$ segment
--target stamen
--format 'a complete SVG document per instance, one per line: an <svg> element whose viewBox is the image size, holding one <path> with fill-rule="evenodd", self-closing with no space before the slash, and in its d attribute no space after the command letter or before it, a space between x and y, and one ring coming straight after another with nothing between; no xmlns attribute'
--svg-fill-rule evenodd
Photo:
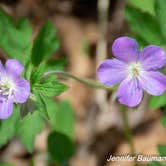
<svg viewBox="0 0 166 166"><path fill-rule="evenodd" d="M140 76L141 73L142 75L143 70L142 65L140 63L136 62L135 63L131 63L128 67L128 71L130 76L135 78Z"/></svg>
<svg viewBox="0 0 166 166"><path fill-rule="evenodd" d="M139 73L136 67L132 69L133 76L136 77L140 74Z"/></svg>
<svg viewBox="0 0 166 166"><path fill-rule="evenodd" d="M8 84L0 84L0 97L3 101L7 101L10 95L11 96L13 93L12 87Z"/></svg>

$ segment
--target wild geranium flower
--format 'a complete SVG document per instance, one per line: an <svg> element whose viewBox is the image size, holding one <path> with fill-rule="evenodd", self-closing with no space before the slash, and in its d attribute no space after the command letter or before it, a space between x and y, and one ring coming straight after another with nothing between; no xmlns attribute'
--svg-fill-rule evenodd
<svg viewBox="0 0 166 166"><path fill-rule="evenodd" d="M159 47L154 45L150 45L146 47L139 53L137 42L133 39L128 37L118 37L114 42L112 46L112 51L115 57L114 59L109 59L100 64L98 68L98 77L101 82L105 85L110 86L120 83L119 87L117 91L117 97L119 102L130 107L133 107L137 105L141 102L143 94L143 90L152 95L156 96L160 95L165 91L166 87L166 76L156 70L163 67L165 63L165 59L166 55L163 50Z"/></svg>
<svg viewBox="0 0 166 166"><path fill-rule="evenodd" d="M28 98L30 94L30 86L28 81L20 77L20 75L22 72L24 68L17 60L13 59L9 59L6 63L4 68L0 60L0 119L5 119L9 117L12 114L13 106L14 103L24 103Z"/></svg>

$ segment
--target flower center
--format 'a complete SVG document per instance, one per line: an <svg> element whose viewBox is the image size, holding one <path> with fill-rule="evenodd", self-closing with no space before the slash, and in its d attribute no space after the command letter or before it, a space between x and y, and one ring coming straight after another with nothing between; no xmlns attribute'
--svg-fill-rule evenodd
<svg viewBox="0 0 166 166"><path fill-rule="evenodd" d="M12 94L13 96L14 89L14 85L12 81L6 80L1 80L0 85L0 101L4 101L8 100L8 99Z"/></svg>
<svg viewBox="0 0 166 166"><path fill-rule="evenodd" d="M134 63L129 64L128 69L129 75L134 78L135 78L141 75L143 71L143 69L142 65L138 62L134 62Z"/></svg>

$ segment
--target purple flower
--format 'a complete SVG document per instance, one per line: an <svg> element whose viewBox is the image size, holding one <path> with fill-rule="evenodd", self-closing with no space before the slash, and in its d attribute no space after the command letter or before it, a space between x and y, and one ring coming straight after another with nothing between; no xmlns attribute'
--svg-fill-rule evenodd
<svg viewBox="0 0 166 166"><path fill-rule="evenodd" d="M1 62L0 63L0 119L5 119L9 117L12 113L14 101L16 103L24 103L28 98L30 94L30 86L28 81L22 78L20 78L20 74L21 74L24 68L17 60L13 59L8 59L10 60L7 60L5 67L3 66Z"/></svg>
<svg viewBox="0 0 166 166"><path fill-rule="evenodd" d="M163 50L159 47L154 45L150 45L146 47L139 53L137 42L133 39L128 37L120 37L114 41L112 48L113 53L115 57L114 59L105 60L104 62L99 65L98 70L98 77L101 82L105 85L110 86L120 83L117 93L117 97L119 102L130 107L133 107L137 105L141 102L143 94L143 90L152 95L156 96L160 95L165 91L166 87L166 76L156 70L163 67L165 63L165 58L166 56Z"/></svg>

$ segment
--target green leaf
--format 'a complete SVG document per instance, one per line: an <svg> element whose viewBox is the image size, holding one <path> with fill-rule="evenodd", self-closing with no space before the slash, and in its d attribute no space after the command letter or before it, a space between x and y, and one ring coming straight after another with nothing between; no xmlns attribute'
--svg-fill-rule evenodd
<svg viewBox="0 0 166 166"><path fill-rule="evenodd" d="M66 135L72 139L73 139L74 135L74 112L72 107L70 103L66 101L57 102L54 100L50 98L43 98L45 103L46 103L46 107L49 118L49 122L53 130L57 131Z"/></svg>
<svg viewBox="0 0 166 166"><path fill-rule="evenodd" d="M36 94L37 101L36 102L37 109L41 114L44 118L49 119L49 116L47 110L47 105L44 99L44 96L43 95L39 93L40 94Z"/></svg>
<svg viewBox="0 0 166 166"><path fill-rule="evenodd" d="M32 85L36 83L37 82L39 82L44 72L45 68L45 63L41 63L38 67L33 67L33 69L31 73L31 79L30 77L31 83Z"/></svg>
<svg viewBox="0 0 166 166"><path fill-rule="evenodd" d="M58 59L54 60L49 60L47 63L46 67L46 71L55 70L64 70L64 68L67 63L65 59Z"/></svg>
<svg viewBox="0 0 166 166"><path fill-rule="evenodd" d="M47 111L49 118L49 122L51 126L55 126L56 124L55 125L56 117L56 113L58 110L59 105L55 100L51 98L46 98L45 96L44 100L46 104L47 102L46 109L47 107Z"/></svg>
<svg viewBox="0 0 166 166"><path fill-rule="evenodd" d="M15 108L14 107L13 113L9 118L5 120L1 120L0 123L0 136L1 134L0 141L0 147L2 147L4 145L14 136L15 132L15 127L19 119L19 110Z"/></svg>
<svg viewBox="0 0 166 166"><path fill-rule="evenodd" d="M13 164L5 163L0 163L0 166L15 166Z"/></svg>
<svg viewBox="0 0 166 166"><path fill-rule="evenodd" d="M59 47L59 41L55 35L55 28L50 21L47 21L43 26L40 31L34 42L34 45L32 51L32 55L31 60L32 58L32 63L36 66L38 66L43 60L47 60Z"/></svg>
<svg viewBox="0 0 166 166"><path fill-rule="evenodd" d="M163 95L157 96L151 96L150 101L150 108L154 110L159 108L165 105L166 105L166 93L161 94Z"/></svg>
<svg viewBox="0 0 166 166"><path fill-rule="evenodd" d="M35 93L39 93L45 96L50 97L57 96L61 94L63 92L68 89L67 86L57 81L51 81L53 82L48 82L36 83L33 88L33 91L34 89Z"/></svg>
<svg viewBox="0 0 166 166"><path fill-rule="evenodd" d="M28 152L32 153L34 145L34 143L36 135L40 133L44 127L44 122L38 111L36 111L32 114L29 113L23 120L22 120L18 123L17 128L17 135L20 139L21 141L27 149L28 151Z"/></svg>
<svg viewBox="0 0 166 166"><path fill-rule="evenodd" d="M161 45L164 41L160 28L160 27L157 21L154 17L147 13L143 12L140 10L130 7L126 7L126 11L125 16L129 24L132 31L138 35L148 43L151 44Z"/></svg>
<svg viewBox="0 0 166 166"><path fill-rule="evenodd" d="M166 145L163 145L159 144L158 147L158 149L160 156L166 156Z"/></svg>
<svg viewBox="0 0 166 166"><path fill-rule="evenodd" d="M163 112L162 119L161 120L164 127L166 127L166 107Z"/></svg>
<svg viewBox="0 0 166 166"><path fill-rule="evenodd" d="M146 165L149 166L165 166L160 163L156 161L154 161Z"/></svg>
<svg viewBox="0 0 166 166"><path fill-rule="evenodd" d="M47 144L48 142L48 150L49 154L53 160L59 162L57 163L62 163L69 160L72 155L74 154L75 150L74 144L70 138L65 135L54 131L55 132L53 132L49 134Z"/></svg>
<svg viewBox="0 0 166 166"><path fill-rule="evenodd" d="M145 12L147 12L153 15L155 15L155 8L153 7L155 7L154 3L155 5L155 0L144 0L146 1L140 0L129 0L127 1L129 5L139 9Z"/></svg>
<svg viewBox="0 0 166 166"><path fill-rule="evenodd" d="M0 46L7 54L10 58L14 58L19 60L22 64L25 64L30 57L28 57L27 52L30 48L29 48L30 46L32 34L32 29L28 20L26 19L19 19L17 23L14 23L12 19L6 13L2 11L0 11L0 34L1 38L0 42Z"/></svg>
<svg viewBox="0 0 166 166"><path fill-rule="evenodd" d="M158 150L161 157L162 157L166 156L166 145L163 145L159 144L158 146ZM164 166L165 165L163 162L163 164L159 162L155 161L152 162L146 165L151 166Z"/></svg>
<svg viewBox="0 0 166 166"><path fill-rule="evenodd" d="M166 1L164 0L156 0L155 8L156 10L156 16L161 28L162 33L166 41Z"/></svg>
<svg viewBox="0 0 166 166"><path fill-rule="evenodd" d="M50 119L50 123L53 130L57 131L66 135L72 139L73 139L74 135L74 112L69 102L65 101L63 101L59 103L51 102L52 101L47 101L48 105L48 108L47 108Z"/></svg>
<svg viewBox="0 0 166 166"><path fill-rule="evenodd" d="M30 80L31 80L31 76L33 72L33 65L31 63L27 63L25 66L24 75L25 79Z"/></svg>

